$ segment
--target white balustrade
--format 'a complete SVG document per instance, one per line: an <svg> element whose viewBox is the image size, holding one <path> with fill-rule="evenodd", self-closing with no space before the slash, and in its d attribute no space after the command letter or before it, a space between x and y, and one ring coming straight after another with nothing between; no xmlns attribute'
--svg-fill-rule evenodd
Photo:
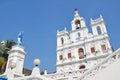
<svg viewBox="0 0 120 80"><path fill-rule="evenodd" d="M78 77L78 80L85 80L89 78L89 77L96 76L94 75L103 69L107 67L115 61L116 61L118 60L115 60L119 58L115 58L115 56L120 54L120 48L117 50L112 54L111 54L101 62L99 63L97 64L99 65L94 66L94 67L87 71L81 76Z"/></svg>

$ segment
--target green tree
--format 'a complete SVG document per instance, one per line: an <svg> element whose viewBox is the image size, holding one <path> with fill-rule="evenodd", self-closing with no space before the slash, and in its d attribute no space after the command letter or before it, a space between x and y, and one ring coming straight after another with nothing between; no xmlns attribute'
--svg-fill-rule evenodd
<svg viewBox="0 0 120 80"><path fill-rule="evenodd" d="M2 74L4 72L6 64L6 62L4 58L5 57L0 57L0 74Z"/></svg>
<svg viewBox="0 0 120 80"><path fill-rule="evenodd" d="M12 47L13 46L16 44L13 40L7 40L3 46L1 46L1 50L3 51L3 55L2 55L5 59L6 61L8 58L8 52Z"/></svg>
<svg viewBox="0 0 120 80"><path fill-rule="evenodd" d="M0 45L0 73L3 73L5 70L8 58L8 52L12 47L13 46L16 44L13 40L7 40L5 43L1 44Z"/></svg>

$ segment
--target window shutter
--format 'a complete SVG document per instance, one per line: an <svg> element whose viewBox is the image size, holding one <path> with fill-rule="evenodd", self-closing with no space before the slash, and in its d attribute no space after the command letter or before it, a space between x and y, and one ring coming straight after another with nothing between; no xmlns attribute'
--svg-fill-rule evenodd
<svg viewBox="0 0 120 80"><path fill-rule="evenodd" d="M91 49L91 53L94 53L95 52L95 48L93 46Z"/></svg>
<svg viewBox="0 0 120 80"><path fill-rule="evenodd" d="M71 58L71 53L68 53L68 58Z"/></svg>
<svg viewBox="0 0 120 80"><path fill-rule="evenodd" d="M63 55L60 55L59 58L61 61L63 59Z"/></svg>

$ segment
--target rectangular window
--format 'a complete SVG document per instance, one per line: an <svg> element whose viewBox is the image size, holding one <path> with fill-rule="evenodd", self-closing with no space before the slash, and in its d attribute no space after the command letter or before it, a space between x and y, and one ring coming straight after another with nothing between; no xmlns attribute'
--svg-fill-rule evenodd
<svg viewBox="0 0 120 80"><path fill-rule="evenodd" d="M106 46L105 45L101 45L101 47L102 51L106 51Z"/></svg>
<svg viewBox="0 0 120 80"><path fill-rule="evenodd" d="M71 58L71 53L68 53L68 58Z"/></svg>
<svg viewBox="0 0 120 80"><path fill-rule="evenodd" d="M93 46L91 49L91 53L95 53L95 48Z"/></svg>
<svg viewBox="0 0 120 80"><path fill-rule="evenodd" d="M61 61L63 59L63 55L60 55L59 58Z"/></svg>

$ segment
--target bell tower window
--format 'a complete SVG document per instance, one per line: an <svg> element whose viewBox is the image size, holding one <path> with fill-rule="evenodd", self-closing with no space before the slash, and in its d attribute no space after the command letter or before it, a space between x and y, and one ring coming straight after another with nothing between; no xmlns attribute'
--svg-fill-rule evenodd
<svg viewBox="0 0 120 80"><path fill-rule="evenodd" d="M80 20L77 20L75 21L76 29L79 29L81 27L80 24Z"/></svg>
<svg viewBox="0 0 120 80"><path fill-rule="evenodd" d="M98 35L102 34L101 33L101 30L99 26L97 28Z"/></svg>
<svg viewBox="0 0 120 80"><path fill-rule="evenodd" d="M77 20L75 22L76 26L78 24L80 24L80 22L81 21Z"/></svg>

